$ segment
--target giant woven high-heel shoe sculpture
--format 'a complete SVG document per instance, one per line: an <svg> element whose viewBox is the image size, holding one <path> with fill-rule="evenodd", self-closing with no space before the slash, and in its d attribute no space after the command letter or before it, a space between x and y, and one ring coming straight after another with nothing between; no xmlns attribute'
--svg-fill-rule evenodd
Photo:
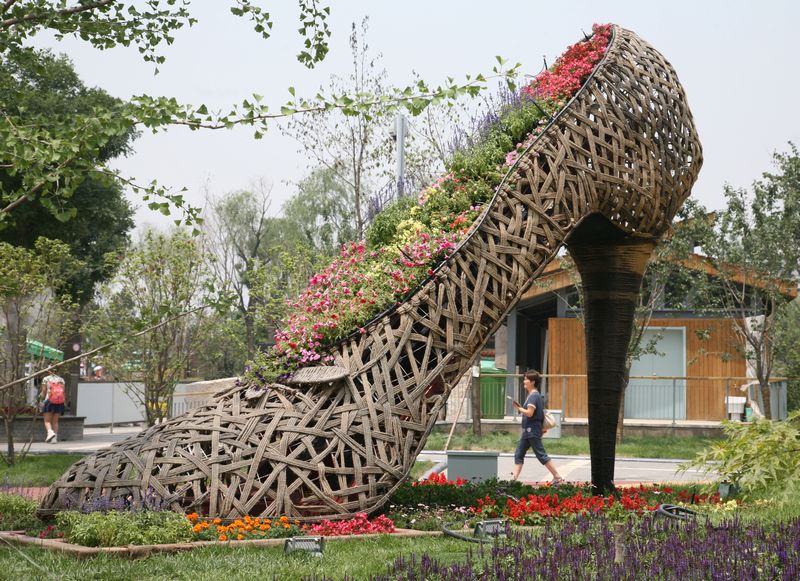
<svg viewBox="0 0 800 581"><path fill-rule="evenodd" d="M563 243L568 245L581 273L585 295L592 481L602 491L613 487L614 441L626 353L637 292L652 248L690 191L701 165L701 149L684 94L673 69L659 53L631 32L616 26L606 54L580 90L521 157L502 182L490 204L455 253L410 298L334 348L334 366L324 369L301 370L294 376L304 387L240 385L214 397L209 403L76 463L50 490L40 508L45 514L90 500L95 495L140 501L148 491L176 510L193 510L222 517L287 515L309 521L347 516L379 507L408 474L454 384L470 366L474 356Z"/></svg>

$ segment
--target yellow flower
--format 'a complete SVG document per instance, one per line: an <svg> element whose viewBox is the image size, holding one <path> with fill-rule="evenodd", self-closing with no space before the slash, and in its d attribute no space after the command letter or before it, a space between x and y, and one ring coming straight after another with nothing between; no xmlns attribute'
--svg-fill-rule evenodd
<svg viewBox="0 0 800 581"><path fill-rule="evenodd" d="M240 534L237 535L237 540L242 540L244 539L244 535Z"/></svg>

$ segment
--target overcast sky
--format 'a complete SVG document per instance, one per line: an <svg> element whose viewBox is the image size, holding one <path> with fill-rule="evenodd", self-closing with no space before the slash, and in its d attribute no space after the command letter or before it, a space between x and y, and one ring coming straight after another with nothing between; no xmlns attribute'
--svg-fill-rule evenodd
<svg viewBox="0 0 800 581"><path fill-rule="evenodd" d="M722 185L747 186L771 165L772 152L786 150L788 141L800 142L800 122L797 118L800 70L796 39L800 22L800 2L794 1L575 1L546 2L538 1L350 1L333 3L329 22L333 33L330 52L324 63L309 72L294 57L301 47L296 1L260 2L275 20L273 39L263 41L246 20L231 16L225 0L195 0L191 10L200 23L177 34L176 43L162 51L167 60L156 77L152 65L142 62L135 48L99 52L72 39L57 43L41 38L34 43L69 54L82 80L121 98L144 93L171 96L185 102L223 108L259 92L273 108L288 100L287 86L296 86L299 95L313 95L334 73L346 75L351 60L347 43L351 23L370 16L368 41L374 54L380 53L391 83L404 86L412 81L412 70L433 84L450 75L462 80L465 74L491 71L496 54L523 64L526 72L537 73L545 55L549 64L595 22L614 22L632 30L656 47L673 64L685 89L704 148L704 165L693 196L712 210L723 205ZM274 183L275 210L295 190L291 183L303 177L308 167L296 144L275 130L260 141L252 139L252 130L193 131L177 128L155 135L145 134L134 143L135 154L114 164L124 173L144 183L156 179L163 185L188 188L191 202L201 206L205 188L215 195L246 188L261 178ZM143 208L137 214L138 225L168 223Z"/></svg>

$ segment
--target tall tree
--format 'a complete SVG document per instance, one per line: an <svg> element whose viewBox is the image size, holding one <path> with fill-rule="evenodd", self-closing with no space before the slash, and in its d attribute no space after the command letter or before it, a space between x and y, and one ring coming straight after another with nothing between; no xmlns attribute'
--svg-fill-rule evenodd
<svg viewBox="0 0 800 581"><path fill-rule="evenodd" d="M253 274L255 270L266 268L279 258L282 252L301 243L302 235L296 224L270 215L272 186L261 180L250 190L233 192L218 200L211 200L211 209L205 227L206 234L211 242L209 249L213 257L210 266L216 283L222 288L229 289L235 296L235 308L244 326L245 337L246 359L253 359L258 342L264 342L264 338L258 336L259 330L256 319L256 311L262 296L253 292Z"/></svg>
<svg viewBox="0 0 800 581"><path fill-rule="evenodd" d="M29 353L27 347L31 339L43 343L57 344L67 331L71 319L70 314L75 306L65 288L66 274L82 265L71 256L67 245L41 237L30 250L0 242L0 381L5 385L26 376L26 363L41 363L34 354ZM4 422L7 436L7 455L4 459L12 465L15 460L15 447L13 427L15 418L26 409L26 383L19 383L0 392L0 413Z"/></svg>
<svg viewBox="0 0 800 581"><path fill-rule="evenodd" d="M61 348L75 356L82 345L81 326L82 309L92 298L95 286L111 274L111 265L103 259L107 252L119 253L128 244L128 232L133 226L133 209L125 198L120 184L112 179L99 180L89 175L82 179L76 178L77 183L64 216L75 216L68 220L59 219L46 199L34 197L17 206L5 222L0 222L0 241L32 249L36 240L42 236L67 243L73 255L81 261L82 267L64 273L64 288L79 305L74 314L73 334L63 337ZM34 114L57 119L70 115L90 115L96 108L119 109L123 103L100 89L86 87L76 73L70 61L64 56L56 56L47 51L39 51L35 59L12 61L9 67L0 69L0 103L6 103L6 114ZM135 132L129 131L111 139L94 154L99 164L129 152ZM24 175L11 172L11 168L0 168L0 191L13 191L19 188L24 180ZM67 382L68 395L73 400L77 397L78 361L61 371Z"/></svg>
<svg viewBox="0 0 800 581"><path fill-rule="evenodd" d="M298 183L298 192L283 205L283 214L287 221L301 233L306 243L311 247L326 255L333 255L346 242L356 237L352 210L353 204L352 190L329 168L321 167L315 169L305 178Z"/></svg>
<svg viewBox="0 0 800 581"><path fill-rule="evenodd" d="M751 190L725 186L726 207L718 213L715 223L706 229L702 239L703 250L716 271L715 276L722 288L709 294L704 300L735 321L734 328L745 347L744 352L758 381L766 416L771 419L773 412L770 401L770 380L774 367L773 335L775 331L777 314L796 291L800 277L800 155L795 145L790 143L788 152L774 153L775 172L765 172L761 179L753 182Z"/></svg>
<svg viewBox="0 0 800 581"><path fill-rule="evenodd" d="M347 197L352 200L352 219L355 237L362 239L367 222L366 201L379 179L388 177L387 169L391 161L391 143L388 130L391 122L392 106L388 102L382 106L378 105L369 111L351 112L340 110L322 111L290 120L285 131L302 145L301 153L308 155L313 164L326 169L328 176L348 188ZM366 17L359 28L353 23L350 37L351 61L350 73L344 78L333 75L327 92L348 94L371 93L380 97L388 95L387 74L370 55L366 37L369 22Z"/></svg>
<svg viewBox="0 0 800 581"><path fill-rule="evenodd" d="M199 346L203 343L204 334L216 324L216 319L202 307L217 302L209 293L209 275L203 258L202 237L193 237L179 229L168 235L153 231L146 232L139 243L123 258L114 277L102 286L95 315L88 332L98 345L111 340L129 338L137 331L159 322L165 323L154 330L133 339L120 340L102 356L103 365L117 379L127 384L129 396L143 406L148 426L167 417L166 404L179 380L191 374L196 364ZM137 381L143 384L142 391L135 387Z"/></svg>
<svg viewBox="0 0 800 581"><path fill-rule="evenodd" d="M789 410L800 410L800 300L796 299L779 310L776 325L773 345L775 356L775 368L777 373L786 377L788 381L787 405Z"/></svg>

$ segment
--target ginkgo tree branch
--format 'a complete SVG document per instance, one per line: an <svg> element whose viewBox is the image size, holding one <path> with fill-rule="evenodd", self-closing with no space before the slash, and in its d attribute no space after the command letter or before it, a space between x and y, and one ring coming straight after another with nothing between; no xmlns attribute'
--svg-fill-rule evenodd
<svg viewBox="0 0 800 581"><path fill-rule="evenodd" d="M117 0L101 0L97 2L85 4L80 4L67 8L34 14L29 14L19 17L7 19L0 22L0 29L6 28L27 22L37 22L59 17L74 15L82 12L91 11L113 3ZM4 13L17 1L15 0L8 0L4 6Z"/></svg>

